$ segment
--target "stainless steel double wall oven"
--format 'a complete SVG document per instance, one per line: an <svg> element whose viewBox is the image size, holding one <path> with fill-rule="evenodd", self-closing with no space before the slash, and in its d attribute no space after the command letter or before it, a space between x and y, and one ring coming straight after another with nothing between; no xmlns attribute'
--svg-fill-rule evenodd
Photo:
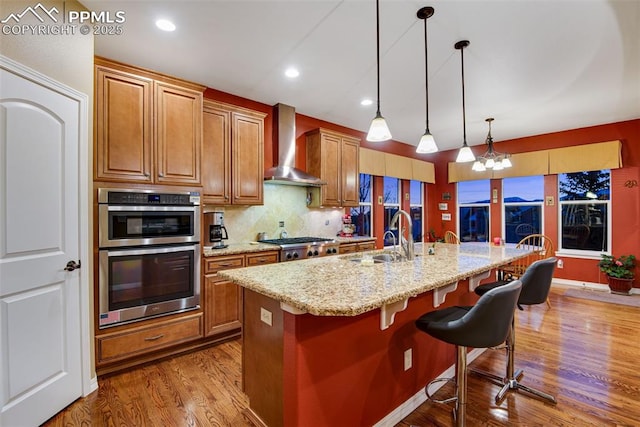
<svg viewBox="0 0 640 427"><path fill-rule="evenodd" d="M133 190L109 188L100 188L98 192L99 248L99 327L103 328L165 314L199 308L200 299L200 283L201 231L200 220L201 214L199 193L179 192L164 193L150 190Z"/></svg>

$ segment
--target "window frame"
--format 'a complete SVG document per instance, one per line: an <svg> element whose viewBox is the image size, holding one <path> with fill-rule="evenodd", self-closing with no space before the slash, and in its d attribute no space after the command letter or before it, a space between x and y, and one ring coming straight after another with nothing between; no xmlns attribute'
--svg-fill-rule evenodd
<svg viewBox="0 0 640 427"><path fill-rule="evenodd" d="M573 258L594 259L601 259L601 254L606 254L611 255L612 241L612 221L613 216L612 207L612 203L613 195L611 181L611 169L602 169L599 171L607 170L609 174L609 196L607 200L600 200L596 199L590 200L561 200L560 195L560 175L564 174L558 174L557 185L556 191L558 200L557 207L557 238L558 243L556 251L556 255ZM563 206L572 205L588 205L593 204L605 205L607 214L606 227L607 238L606 239L607 250L590 250L562 248L563 234L563 219L562 212Z"/></svg>
<svg viewBox="0 0 640 427"><path fill-rule="evenodd" d="M383 205L382 212L385 217L383 221L383 228L385 235L387 231L391 231L394 235L396 240L396 246L398 242L398 236L399 230L387 230L386 215L387 207L396 208L399 210L402 208L402 180L399 178L388 176L383 176ZM386 188L384 181L386 178L391 179L395 179L397 182L397 194L396 198L398 203L387 203L384 193ZM384 248L385 239L383 235L383 246ZM390 223L391 218L389 218Z"/></svg>
<svg viewBox="0 0 640 427"><path fill-rule="evenodd" d="M414 240L417 242L425 242L424 229L424 224L425 224L424 220L425 210L424 203L425 199L424 194L424 182L416 180L409 180L409 188L410 192L409 201L409 208L410 214L413 207L418 207L421 209L420 222L420 240ZM416 204L411 202L411 186L412 182L416 182L419 184L420 204ZM414 225L414 235L415 233L415 223Z"/></svg>
<svg viewBox="0 0 640 427"><path fill-rule="evenodd" d="M501 210L502 222L501 227L502 237L506 244L507 236L507 229L506 231L507 224L506 217L507 219L506 210L506 206L539 206L540 210L540 227L539 234L545 234L545 218L544 185L545 175L536 175L542 177L542 200L538 201L528 202L506 203L505 198L504 184L505 180L512 179L511 177L505 177L500 179L502 188L502 203ZM516 244L523 239L520 239ZM514 178L520 178L518 177L512 177Z"/></svg>
<svg viewBox="0 0 640 427"><path fill-rule="evenodd" d="M370 219L369 228L369 234L365 237L372 237L374 225L374 201L373 203L374 195L374 176L370 174L363 173L359 173L359 183L363 183L363 175L368 175L370 184L369 195L370 202L359 200L359 205L356 207L349 208L349 214L353 217L352 209L363 209L369 208ZM364 235L359 234L360 236Z"/></svg>
<svg viewBox="0 0 640 427"><path fill-rule="evenodd" d="M463 241L463 236L461 230L461 220L462 216L460 210L462 207L469 208L481 207L486 209L487 215L487 231L486 240L482 241L474 240L469 242L491 242L491 179L484 179L480 180L475 180L472 182L486 181L488 182L487 203L460 203L460 185L471 181L461 181L456 183L456 211L457 215L456 222L456 230L461 242Z"/></svg>

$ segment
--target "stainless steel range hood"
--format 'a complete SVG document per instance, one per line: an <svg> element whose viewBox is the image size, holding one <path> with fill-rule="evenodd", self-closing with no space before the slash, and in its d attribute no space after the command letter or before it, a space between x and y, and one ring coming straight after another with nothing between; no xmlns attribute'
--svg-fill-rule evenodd
<svg viewBox="0 0 640 427"><path fill-rule="evenodd" d="M319 178L311 175L295 167L296 136L295 119L295 109L293 107L281 103L274 105L274 126L275 136L274 143L277 143L278 153L278 165L265 171L265 183L288 185L309 186L319 186L327 184Z"/></svg>

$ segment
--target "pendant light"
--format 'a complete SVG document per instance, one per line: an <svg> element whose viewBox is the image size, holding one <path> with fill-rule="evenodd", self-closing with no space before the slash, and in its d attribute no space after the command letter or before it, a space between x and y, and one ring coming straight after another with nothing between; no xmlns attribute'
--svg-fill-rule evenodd
<svg viewBox="0 0 640 427"><path fill-rule="evenodd" d="M417 17L424 20L425 55L425 97L426 115L425 132L422 136L416 149L416 153L433 153L439 151L434 138L429 130L429 113L428 70L428 60L427 37L427 19L434 14L434 7L423 7L417 11Z"/></svg>
<svg viewBox="0 0 640 427"><path fill-rule="evenodd" d="M472 167L472 170L477 171L485 171L486 169L501 170L512 166L510 159L510 155L505 153L500 153L494 150L493 145L493 139L491 133L491 124L494 118L488 118L484 120L489 123L489 131L485 142L488 146L487 152L477 158Z"/></svg>
<svg viewBox="0 0 640 427"><path fill-rule="evenodd" d="M466 123L465 100L464 75L464 61L463 50L471 43L467 40L463 40L455 43L454 48L460 51L461 55L462 85L462 95L463 117L463 145L458 154L456 160L457 163L461 163L474 161L475 157L472 151L468 145L466 139Z"/></svg>
<svg viewBox="0 0 640 427"><path fill-rule="evenodd" d="M366 139L371 142L380 142L388 140L392 138L390 131L386 122L380 111L380 42L379 19L379 0L376 0L376 27L377 49L376 47L377 57L376 61L377 67L377 110L375 118L372 120Z"/></svg>

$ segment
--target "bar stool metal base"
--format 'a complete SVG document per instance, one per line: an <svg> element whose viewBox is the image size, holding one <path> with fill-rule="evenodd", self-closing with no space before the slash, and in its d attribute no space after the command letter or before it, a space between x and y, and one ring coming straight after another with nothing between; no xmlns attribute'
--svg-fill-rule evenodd
<svg viewBox="0 0 640 427"><path fill-rule="evenodd" d="M497 384L502 386L501 390L496 394L495 400L496 404L502 403L508 391L515 390L521 390L545 400L549 401L550 403L557 404L556 398L549 394L529 387L519 382L524 374L522 368L514 372L515 329L513 324L505 346L507 354L507 358L506 377L503 378L496 375L479 370L471 367L470 371L475 374L487 378Z"/></svg>
<svg viewBox="0 0 640 427"><path fill-rule="evenodd" d="M467 347L463 346L456 346L457 357L455 366L456 374L455 378L437 378L428 383L425 389L426 394L428 399L436 403L447 403L455 401L455 405L452 412L455 427L464 427L466 423L467 384L466 372L467 370ZM429 392L429 386L439 382L454 382L456 386L456 392L454 396L444 399L435 399Z"/></svg>

